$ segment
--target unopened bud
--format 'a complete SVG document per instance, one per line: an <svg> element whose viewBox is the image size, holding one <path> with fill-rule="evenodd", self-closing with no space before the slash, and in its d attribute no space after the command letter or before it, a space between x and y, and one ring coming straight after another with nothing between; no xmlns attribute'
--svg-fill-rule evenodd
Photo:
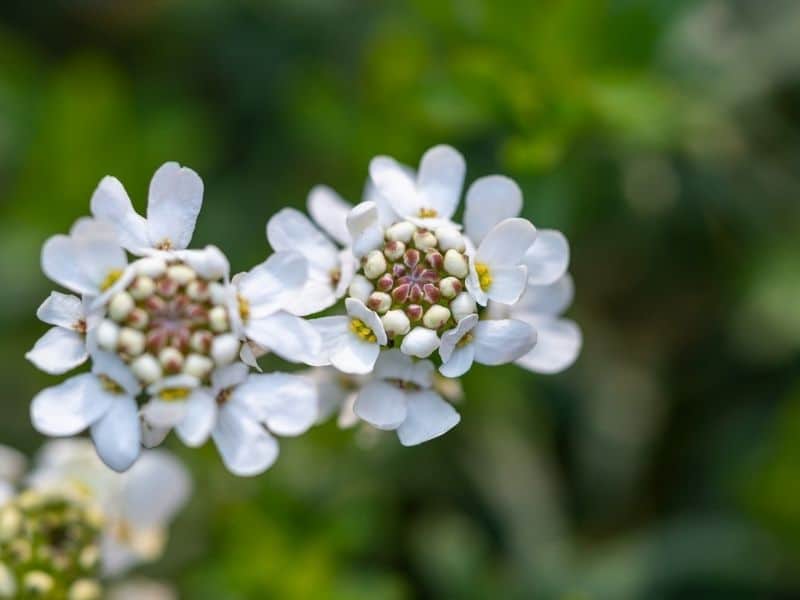
<svg viewBox="0 0 800 600"><path fill-rule="evenodd" d="M404 261L405 265L411 268L415 267L419 262L420 258L420 252L415 249L407 249L404 255Z"/></svg>
<svg viewBox="0 0 800 600"><path fill-rule="evenodd" d="M131 356L138 356L145 350L146 338L142 332L128 327L125 327L120 330L118 341L118 349Z"/></svg>
<svg viewBox="0 0 800 600"><path fill-rule="evenodd" d="M149 321L149 317L148 313L144 310L137 307L128 315L126 322L128 325L138 329L143 329L148 326Z"/></svg>
<svg viewBox="0 0 800 600"><path fill-rule="evenodd" d="M105 318L98 326L96 330L96 337L98 345L102 348L109 351L115 351L117 348L120 331L120 327L114 322Z"/></svg>
<svg viewBox="0 0 800 600"><path fill-rule="evenodd" d="M165 298L170 298L176 294L180 286L180 284L174 279L167 277L163 277L157 281L156 287L159 295Z"/></svg>
<svg viewBox="0 0 800 600"><path fill-rule="evenodd" d="M183 287L196 278L196 272L190 267L183 264L178 264L168 267L167 272L167 276Z"/></svg>
<svg viewBox="0 0 800 600"><path fill-rule="evenodd" d="M407 315L401 310L394 309L387 312L381 319L382 322L388 337L394 337L400 335L405 335L410 329L410 321Z"/></svg>
<svg viewBox="0 0 800 600"><path fill-rule="evenodd" d="M184 359L183 354L175 348L169 346L162 349L159 354L159 361L166 372L174 374L180 371L183 365Z"/></svg>
<svg viewBox="0 0 800 600"><path fill-rule="evenodd" d="M446 298L453 298L463 290L463 286L460 280L451 276L452 277L447 277L441 280L439 287L442 296Z"/></svg>
<svg viewBox="0 0 800 600"><path fill-rule="evenodd" d="M146 258L142 258L135 263L135 270L138 275L154 278L159 277L165 273L167 267L166 263L163 259L154 257L150 257Z"/></svg>
<svg viewBox="0 0 800 600"><path fill-rule="evenodd" d="M465 256L455 249L450 249L445 253L444 260L444 268L449 274L459 278L464 278L468 273L468 264Z"/></svg>
<svg viewBox="0 0 800 600"><path fill-rule="evenodd" d="M373 284L365 277L361 275L355 275L348 289L349 295L354 298L360 300L365 303L372 292L374 288Z"/></svg>
<svg viewBox="0 0 800 600"><path fill-rule="evenodd" d="M408 221L403 221L390 226L386 231L386 238L391 241L399 241L407 243L411 240L416 230L416 226Z"/></svg>
<svg viewBox="0 0 800 600"><path fill-rule="evenodd" d="M227 331L229 327L228 316L227 309L223 306L216 306L210 310L208 314L209 323L210 327L213 331L218 333Z"/></svg>
<svg viewBox="0 0 800 600"><path fill-rule="evenodd" d="M232 363L238 357L240 349L240 342L234 334L224 334L214 338L211 347L211 356L214 362L219 366L223 366Z"/></svg>
<svg viewBox="0 0 800 600"><path fill-rule="evenodd" d="M455 228L448 226L444 226L436 229L435 234L438 240L438 246L441 251L445 252L452 249L462 253L465 249L465 243L462 234Z"/></svg>
<svg viewBox="0 0 800 600"><path fill-rule="evenodd" d="M416 248L424 252L437 246L437 239L433 232L426 230L417 230L413 236L414 244Z"/></svg>
<svg viewBox="0 0 800 600"><path fill-rule="evenodd" d="M461 292L450 302L450 309L456 322L469 315L477 312L476 302L468 292Z"/></svg>
<svg viewBox="0 0 800 600"><path fill-rule="evenodd" d="M366 304L370 309L379 313L384 313L391 307L392 299L387 293L381 292L373 292L369 297Z"/></svg>
<svg viewBox="0 0 800 600"><path fill-rule="evenodd" d="M109 304L108 311L111 318L119 322L124 321L135 307L135 303L134 300L130 294L126 292L122 292L113 296Z"/></svg>
<svg viewBox="0 0 800 600"><path fill-rule="evenodd" d="M146 384L150 384L159 380L163 376L163 372L160 362L151 354L143 354L134 360L130 366L131 370L138 379Z"/></svg>
<svg viewBox="0 0 800 600"><path fill-rule="evenodd" d="M411 321L414 322L418 321L422 318L423 312L423 307L417 304L410 304L406 309L406 313Z"/></svg>
<svg viewBox="0 0 800 600"><path fill-rule="evenodd" d="M376 286L378 290L386 292L392 289L394 285L394 278L390 274L386 273L378 279Z"/></svg>
<svg viewBox="0 0 800 600"><path fill-rule="evenodd" d="M184 373L202 380L210 374L214 367L213 361L208 357L198 354L193 353L186 357L183 368Z"/></svg>
<svg viewBox="0 0 800 600"><path fill-rule="evenodd" d="M155 281L151 277L140 275L133 282L128 291L135 300L142 300L151 296L155 293L156 287Z"/></svg>
<svg viewBox="0 0 800 600"><path fill-rule="evenodd" d="M423 294L426 301L431 304L434 304L438 302L441 296L441 293L438 287L431 283L427 283L423 285Z"/></svg>
<svg viewBox="0 0 800 600"><path fill-rule="evenodd" d="M217 282L214 282L209 285L208 291L209 293L209 297L213 305L224 305L227 300L227 295L225 286Z"/></svg>
<svg viewBox="0 0 800 600"><path fill-rule="evenodd" d="M384 253L386 257L390 260L398 260L403 254L406 248L405 244L401 241L390 241L386 243L384 249Z"/></svg>
<svg viewBox="0 0 800 600"><path fill-rule="evenodd" d="M209 299L210 293L209 286L207 282L199 279L195 279L188 284L186 288L186 293L192 300L199 301L205 301Z"/></svg>
<svg viewBox="0 0 800 600"><path fill-rule="evenodd" d="M387 266L386 260L383 254L377 250L373 250L366 257L363 268L365 276L370 279L375 279L384 273L385 273Z"/></svg>
<svg viewBox="0 0 800 600"><path fill-rule="evenodd" d="M443 326L450 318L451 314L449 310L443 306L439 305L432 305L423 316L423 324L428 328L436 330Z"/></svg>
<svg viewBox="0 0 800 600"><path fill-rule="evenodd" d="M204 354L210 352L214 337L210 331L204 330L198 330L193 333L190 339L190 348L196 352Z"/></svg>
<svg viewBox="0 0 800 600"><path fill-rule="evenodd" d="M443 269L444 259L441 253L437 251L431 251L426 255L425 260L433 269L439 270Z"/></svg>

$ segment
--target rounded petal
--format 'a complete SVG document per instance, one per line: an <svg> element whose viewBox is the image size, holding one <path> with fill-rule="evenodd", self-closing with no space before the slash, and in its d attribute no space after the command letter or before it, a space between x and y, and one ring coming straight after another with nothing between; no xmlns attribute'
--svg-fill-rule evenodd
<svg viewBox="0 0 800 600"><path fill-rule="evenodd" d="M417 186L420 208L427 208L434 209L437 213L437 217L443 219L450 219L457 208L466 170L465 162L461 154L451 147L446 145L438 145L428 150L422 157L417 178Z"/></svg>
<svg viewBox="0 0 800 600"><path fill-rule="evenodd" d="M522 321L513 319L506 319L502 320L490 320L480 321L473 330L473 340L471 344L475 349L475 361L485 365L498 365L512 362L530 351L536 343L537 338L536 331L531 325Z"/></svg>
<svg viewBox="0 0 800 600"><path fill-rule="evenodd" d="M96 375L104 375L119 385L129 394L135 396L141 391L141 385L126 363L116 354L96 349L97 348L90 348L90 355L92 359L92 372Z"/></svg>
<svg viewBox="0 0 800 600"><path fill-rule="evenodd" d="M65 373L85 362L88 357L85 339L77 332L59 327L53 327L42 337L38 340L34 346L25 356L30 361L38 368L50 374L56 375Z"/></svg>
<svg viewBox="0 0 800 600"><path fill-rule="evenodd" d="M456 378L461 376L468 372L472 365L475 359L475 345L471 343L463 347L455 349L451 354L448 360L439 367L439 372L446 377L452 378Z"/></svg>
<svg viewBox="0 0 800 600"><path fill-rule="evenodd" d="M104 390L97 377L88 372L71 378L56 386L44 389L33 399L31 406L31 417L34 427L42 434L55 436L70 436L81 432L103 416L110 408L116 396Z"/></svg>
<svg viewBox="0 0 800 600"><path fill-rule="evenodd" d="M306 431L316 420L318 415L317 391L314 382L304 376L279 373L251 375L245 383L236 388L230 400L240 405L261 422L265 424L271 432L284 436L296 436Z"/></svg>
<svg viewBox="0 0 800 600"><path fill-rule="evenodd" d="M356 257L360 257L377 248L382 244L384 237L383 229L380 224L377 205L373 202L369 201L356 205L348 214L346 221L347 226L352 242L352 250Z"/></svg>
<svg viewBox="0 0 800 600"><path fill-rule="evenodd" d="M255 318L268 315L288 306L297 293L301 291L308 278L308 262L302 255L296 252L276 252L263 263L235 279L240 294L250 302L251 315Z"/></svg>
<svg viewBox="0 0 800 600"><path fill-rule="evenodd" d="M161 429L168 429L174 427L182 421L186 416L188 400L165 401L156 397L150 399L142 408L141 413L146 422L155 427Z"/></svg>
<svg viewBox="0 0 800 600"><path fill-rule="evenodd" d="M522 315L544 315L557 316L564 312L572 303L574 296L574 285L573 280L569 273L565 275L552 284L543 286L535 285L529 285L521 298L513 307L513 315L523 319Z"/></svg>
<svg viewBox="0 0 800 600"><path fill-rule="evenodd" d="M330 282L316 279L309 279L301 291L293 301L287 306L287 310L293 314L299 316L305 316L321 312L334 305L337 301L337 296Z"/></svg>
<svg viewBox="0 0 800 600"><path fill-rule="evenodd" d="M526 252L522 262L528 267L528 280L531 285L546 285L554 283L566 273L569 264L570 254L569 244L566 238L561 232L554 230L539 230L535 241Z"/></svg>
<svg viewBox="0 0 800 600"><path fill-rule="evenodd" d="M571 366L579 356L582 345L582 336L581 331L577 324L572 321L563 319L542 318L534 320L528 320L536 329L538 336L536 346L529 352L516 361L517 365L534 372L546 374L552 374L560 372Z"/></svg>
<svg viewBox="0 0 800 600"><path fill-rule="evenodd" d="M246 381L249 374L249 370L246 364L240 363L235 363L218 369L213 372L211 376L212 387L215 392L234 387Z"/></svg>
<svg viewBox="0 0 800 600"><path fill-rule="evenodd" d="M246 335L261 346L270 350L282 358L291 362L303 362L308 358L318 356L322 349L322 340L316 329L307 321L294 315L282 311L259 319L250 319L246 327Z"/></svg>
<svg viewBox="0 0 800 600"><path fill-rule="evenodd" d="M414 356L420 358L427 358L438 348L440 341L435 331L422 326L417 326L408 333L404 338L401 344L401 351L410 356Z"/></svg>
<svg viewBox="0 0 800 600"><path fill-rule="evenodd" d="M347 226L347 215L353 207L328 186L317 185L310 191L307 201L308 210L315 223L342 246L350 246L351 238Z"/></svg>
<svg viewBox="0 0 800 600"><path fill-rule="evenodd" d="M433 385L434 365L428 360L416 360L394 348L382 352L375 366L374 377L386 380L396 380L411 383L424 388L429 388Z"/></svg>
<svg viewBox="0 0 800 600"><path fill-rule="evenodd" d="M365 341L348 332L340 338L338 343L328 349L328 356L331 364L340 371L351 374L366 374L372 371L380 353L380 348L377 343Z"/></svg>
<svg viewBox="0 0 800 600"><path fill-rule="evenodd" d="M525 254L536 239L536 228L528 221L521 218L510 218L500 222L488 232L479 246L476 253L476 262L486 264L491 268L502 266L515 266L520 264Z"/></svg>
<svg viewBox="0 0 800 600"><path fill-rule="evenodd" d="M84 318L84 312L82 300L76 296L53 291L50 295L40 306L37 312L37 317L42 321L48 324L69 329L74 329L79 322Z"/></svg>
<svg viewBox="0 0 800 600"><path fill-rule="evenodd" d="M175 457L164 451L155 450L143 452L140 458L131 468L126 475L122 512L126 521L137 528L143 529L160 527L166 525L188 501L191 490L191 481L186 468Z"/></svg>
<svg viewBox="0 0 800 600"><path fill-rule="evenodd" d="M369 167L370 177L377 191L387 202L396 213L401 216L416 216L422 207L417 191L417 185L408 169L390 157L384 156L379 156L372 159Z"/></svg>
<svg viewBox="0 0 800 600"><path fill-rule="evenodd" d="M354 406L354 411L357 416L377 428L384 430L392 430L397 428L405 421L407 414L407 405L406 394L397 387L382 381L371 381L364 386L358 394Z"/></svg>
<svg viewBox="0 0 800 600"><path fill-rule="evenodd" d="M203 194L203 182L195 172L174 162L167 162L156 171L150 183L148 201L147 218L148 236L151 247L165 249L185 249L191 241L197 218L201 209Z"/></svg>
<svg viewBox="0 0 800 600"><path fill-rule="evenodd" d="M274 463L278 456L279 450L277 440L265 430L263 426L247 415L239 408L229 403L220 410L217 423L212 433L213 438L225 465L234 474L240 476L254 476L264 472Z"/></svg>
<svg viewBox="0 0 800 600"><path fill-rule="evenodd" d="M447 331L441 337L441 341L439 349L440 356L443 362L448 362L457 345L467 333L473 329L478 322L479 318L477 314L472 314L461 319L457 324L455 328Z"/></svg>
<svg viewBox="0 0 800 600"><path fill-rule="evenodd" d="M460 416L450 404L445 401L435 392L427 390L408 394L407 411L407 417L397 431L401 444L405 446L412 446L425 442L442 435L457 425L460 420Z"/></svg>
<svg viewBox="0 0 800 600"><path fill-rule="evenodd" d="M491 300L502 304L511 305L515 304L524 293L527 282L527 268L523 265L515 266L502 266L491 269L491 273L492 281L486 293L487 297Z"/></svg>
<svg viewBox="0 0 800 600"><path fill-rule="evenodd" d="M477 179L469 188L466 195L464 219L465 231L474 244L479 244L493 227L505 219L517 217L522 209L522 191L514 181L507 177L499 175L492 175Z"/></svg>
<svg viewBox="0 0 800 600"><path fill-rule="evenodd" d="M381 320L377 313L368 308L362 301L354 298L346 298L345 304L348 315L352 317L360 320L372 330L376 337L378 345L386 345L388 340L386 334L385 329Z"/></svg>
<svg viewBox="0 0 800 600"><path fill-rule="evenodd" d="M44 273L52 280L71 290L82 294L95 295L101 291L101 286L112 272L123 271L127 265L127 258L124 251L115 240L104 236L89 236L76 238L58 235L48 239L43 247L41 260Z"/></svg>
<svg viewBox="0 0 800 600"><path fill-rule="evenodd" d="M129 197L120 181L114 177L106 176L100 182L91 199L91 211L94 216L113 224L121 245L134 254L140 255L147 251L150 247L147 229L147 221L134 211Z"/></svg>
<svg viewBox="0 0 800 600"><path fill-rule="evenodd" d="M266 230L268 242L275 251L296 251L303 255L312 264L328 271L338 267L338 250L334 244L301 212L293 208L284 208L269 219Z"/></svg>
<svg viewBox="0 0 800 600"><path fill-rule="evenodd" d="M465 282L467 290L476 302L481 306L485 306L488 304L489 298L488 294L483 290L479 282L479 278L476 270L474 258L471 257L469 263L469 271ZM527 272L525 272L525 277L527 277Z"/></svg>
<svg viewBox="0 0 800 600"><path fill-rule="evenodd" d="M122 395L118 395L110 408L101 418L91 426L91 436L98 454L105 464L113 470L119 472L127 471L139 456L141 451L141 432L137 406L133 397Z"/></svg>
<svg viewBox="0 0 800 600"><path fill-rule="evenodd" d="M185 250L177 252L176 255L196 271L198 275L209 280L218 279L228 279L230 272L230 267L228 259L220 249L212 244L200 250Z"/></svg>

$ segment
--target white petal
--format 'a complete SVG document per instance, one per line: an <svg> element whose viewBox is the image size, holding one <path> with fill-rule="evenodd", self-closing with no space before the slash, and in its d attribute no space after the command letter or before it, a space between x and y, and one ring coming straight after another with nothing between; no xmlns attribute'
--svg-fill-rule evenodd
<svg viewBox="0 0 800 600"><path fill-rule="evenodd" d="M291 362L301 362L310 357L318 356L322 348L322 342L319 334L309 322L297 316L282 311L259 319L250 319L246 327L246 335L260 345L272 351L282 358Z"/></svg>
<svg viewBox="0 0 800 600"><path fill-rule="evenodd" d="M82 300L76 296L53 291L50 295L42 304L37 311L37 317L42 321L48 324L69 329L74 329L77 324L84 318L84 312Z"/></svg>
<svg viewBox="0 0 800 600"><path fill-rule="evenodd" d="M366 384L358 394L354 406L354 412L361 419L380 429L387 430L393 430L400 426L407 417L406 394L396 386L380 381L373 381Z"/></svg>
<svg viewBox="0 0 800 600"><path fill-rule="evenodd" d="M140 418L141 433L142 439L142 445L146 448L154 448L162 444L171 430L171 428L160 428L152 425L142 418Z"/></svg>
<svg viewBox="0 0 800 600"><path fill-rule="evenodd" d="M203 189L202 179L193 171L174 162L168 162L161 166L155 173L150 183L147 214L148 236L152 247L167 249L185 249L191 241L196 221L202 205Z"/></svg>
<svg viewBox="0 0 800 600"><path fill-rule="evenodd" d="M141 457L126 474L122 511L126 521L138 529L155 528L166 525L188 501L191 490L191 482L187 470L177 459L167 452L155 450L142 453Z"/></svg>
<svg viewBox="0 0 800 600"><path fill-rule="evenodd" d="M350 319L345 316L330 316L309 320L309 322L315 329L320 336L321 341L320 352L315 355L306 357L306 363L313 366L325 366L330 364L330 351L334 349L343 343L346 336L350 335L349 328Z"/></svg>
<svg viewBox="0 0 800 600"><path fill-rule="evenodd" d="M426 358L438 348L440 342L436 332L425 327L421 326L417 326L408 333L404 338L401 344L401 351L408 355L422 358Z"/></svg>
<svg viewBox="0 0 800 600"><path fill-rule="evenodd" d="M330 187L322 185L317 185L310 191L307 201L307 208L314 222L342 246L349 246L351 240L346 221L349 212L352 206Z"/></svg>
<svg viewBox="0 0 800 600"><path fill-rule="evenodd" d="M269 257L265 262L257 266L250 271L236 278L236 284L241 295L247 299L250 304L251 315L255 318L268 315L288 305L297 293L301 291L307 280L308 274L308 262L301 254L294 252L277 252Z"/></svg>
<svg viewBox="0 0 800 600"><path fill-rule="evenodd" d="M342 372L352 374L365 374L371 372L380 353L380 348L377 343L365 341L350 332L348 332L340 338L339 342L329 349L329 359L331 364Z"/></svg>
<svg viewBox="0 0 800 600"><path fill-rule="evenodd" d="M421 387L428 388L432 385L435 368L429 360L416 360L394 348L382 352L375 366L374 378L397 380L412 383Z"/></svg>
<svg viewBox="0 0 800 600"><path fill-rule="evenodd" d="M339 252L339 271L340 269L339 280L335 292L336 298L341 298L347 291L359 266L357 260L353 254L351 249L347 248Z"/></svg>
<svg viewBox="0 0 800 600"><path fill-rule="evenodd" d="M129 197L122 184L114 177L106 176L100 182L91 199L91 212L96 217L108 221L114 225L121 245L134 254L140 255L150 248L150 244L147 233L147 221L134 211Z"/></svg>
<svg viewBox="0 0 800 600"><path fill-rule="evenodd" d="M280 373L252 375L234 391L230 401L241 404L251 414L266 425L272 433L284 436L296 436L306 431L317 420L317 391L313 381L303 376Z"/></svg>
<svg viewBox="0 0 800 600"><path fill-rule="evenodd" d="M442 435L457 425L460 420L460 416L451 405L443 400L435 391L421 391L408 394L408 400L407 417L397 431L401 444L405 446L412 446L425 442Z"/></svg>
<svg viewBox="0 0 800 600"><path fill-rule="evenodd" d="M278 456L279 448L276 439L265 430L263 426L247 415L240 409L229 403L222 407L219 413L217 424L212 432L212 436L226 466L233 474L241 476L253 476L264 472L274 463Z"/></svg>
<svg viewBox="0 0 800 600"><path fill-rule="evenodd" d="M523 265L515 266L501 266L492 268L491 273L492 281L486 293L489 299L502 304L511 305L517 302L525 290L527 282L527 268Z"/></svg>
<svg viewBox="0 0 800 600"><path fill-rule="evenodd" d="M447 331L442 335L439 350L440 356L443 362L447 362L455 349L459 341L469 332L473 329L478 322L479 318L477 314L472 314L461 319L457 324L455 328Z"/></svg>
<svg viewBox="0 0 800 600"><path fill-rule="evenodd" d="M348 315L363 322L368 327L369 327L376 336L378 345L386 345L388 341L383 324L377 313L371 310L360 300L353 298L346 298L345 304Z"/></svg>
<svg viewBox="0 0 800 600"><path fill-rule="evenodd" d="M536 343L536 330L528 324L519 320L506 319L502 320L485 320L478 323L473 331L474 338L471 345L475 347L475 361L485 365L498 365L512 362L530 351Z"/></svg>
<svg viewBox="0 0 800 600"><path fill-rule="evenodd" d="M310 263L323 269L330 271L338 266L338 248L324 235L319 230L304 214L294 208L284 208L269 219L266 230L269 243L276 252L283 251L295 251L301 253Z"/></svg>
<svg viewBox="0 0 800 600"><path fill-rule="evenodd" d="M305 316L321 312L334 305L337 301L337 296L330 282L322 281L315 279L309 279L301 291L297 296L286 308L293 314L299 316Z"/></svg>
<svg viewBox="0 0 800 600"><path fill-rule="evenodd" d="M17 450L8 446L0 445L0 480L14 482L18 480L23 474L26 469L27 461L26 456Z"/></svg>
<svg viewBox="0 0 800 600"><path fill-rule="evenodd" d="M185 250L174 253L181 260L182 260L196 271L198 275L206 279L212 280L217 279L227 279L230 272L230 267L228 259L218 247L210 245L200 250Z"/></svg>
<svg viewBox="0 0 800 600"><path fill-rule="evenodd" d="M461 348L456 348L448 360L441 365L439 372L443 375L450 378L456 378L465 374L471 368L475 358L475 347L472 342Z"/></svg>
<svg viewBox="0 0 800 600"><path fill-rule="evenodd" d="M100 287L112 271L123 271L127 264L126 254L116 241L105 237L88 237L72 238L57 234L46 241L42 251L42 269L50 279L73 291L83 294L94 295L100 293Z"/></svg>
<svg viewBox="0 0 800 600"><path fill-rule="evenodd" d="M465 281L467 291L480 306L486 306L489 300L489 295L481 288L475 266L474 257L471 257L469 261L469 272ZM525 271L525 277L527 277L527 271Z"/></svg>
<svg viewBox="0 0 800 600"><path fill-rule="evenodd" d="M71 378L56 386L44 389L33 399L31 406L31 417L34 427L42 434L55 436L70 436L81 432L104 415L109 409L116 397L105 391L96 376L86 373Z"/></svg>
<svg viewBox="0 0 800 600"><path fill-rule="evenodd" d="M142 408L142 417L150 424L158 428L170 428L174 427L184 419L187 411L187 400L166 401L158 398L151 398Z"/></svg>
<svg viewBox="0 0 800 600"><path fill-rule="evenodd" d="M390 157L378 156L371 161L369 169L371 179L377 191L388 203L397 214L404 217L418 214L421 206L416 183L405 167Z"/></svg>
<svg viewBox="0 0 800 600"><path fill-rule="evenodd" d="M450 219L457 208L465 174L466 166L462 155L450 146L440 145L428 150L422 157L417 178L417 185L420 208L431 208L436 210L438 219Z"/></svg>
<svg viewBox="0 0 800 600"><path fill-rule="evenodd" d="M347 226L352 242L352 250L356 257L360 257L377 248L383 243L384 233L379 221L379 215L377 205L373 202L362 202L354 207L348 214L346 221Z"/></svg>
<svg viewBox="0 0 800 600"><path fill-rule="evenodd" d="M528 320L536 329L538 336L536 346L528 353L517 360L515 364L534 372L548 374L553 374L564 370L572 365L579 355L582 345L582 336L580 328L573 321L562 319L543 318L535 320Z"/></svg>
<svg viewBox="0 0 800 600"><path fill-rule="evenodd" d="M91 426L91 435L98 454L106 465L117 472L122 472L128 469L136 460L139 456L141 451L141 433L137 406L135 400L130 396L118 395L112 405L102 418Z"/></svg>
<svg viewBox="0 0 800 600"><path fill-rule="evenodd" d="M77 332L59 327L53 327L42 337L36 343L33 348L24 356L40 369L50 374L56 375L65 373L85 362L88 357L85 340L83 336Z"/></svg>
<svg viewBox="0 0 800 600"><path fill-rule="evenodd" d="M566 274L554 283L545 286L529 285L521 298L513 307L513 315L546 315L557 316L564 312L572 303L574 296L574 284L570 274Z"/></svg>
<svg viewBox="0 0 800 600"><path fill-rule="evenodd" d="M464 223L466 233L474 244L478 245L493 227L505 219L517 217L522 209L522 191L514 181L504 176L493 175L480 178L473 183L467 191L465 204Z"/></svg>
<svg viewBox="0 0 800 600"><path fill-rule="evenodd" d="M130 395L135 396L140 392L141 386L139 382L128 366L122 360L118 355L105 351L90 348L90 355L92 359L92 372L96 375L104 375L119 385Z"/></svg>
<svg viewBox="0 0 800 600"><path fill-rule="evenodd" d="M239 363L234 363L216 370L212 373L211 380L213 389L217 392L225 389L232 388L246 381L249 374L249 370L245 364Z"/></svg>
<svg viewBox="0 0 800 600"><path fill-rule="evenodd" d="M216 400L209 390L203 389L194 390L186 403L185 417L175 427L176 433L186 446L195 447L202 446L207 440L216 422L217 409Z"/></svg>
<svg viewBox="0 0 800 600"><path fill-rule="evenodd" d="M565 274L569 264L570 251L568 241L561 232L554 230L539 230L536 240L526 253L522 262L527 266L529 283L533 285L547 285L555 282Z"/></svg>
<svg viewBox="0 0 800 600"><path fill-rule="evenodd" d="M525 254L536 239L536 229L529 221L519 218L511 218L500 222L488 232L478 248L476 255L476 262L486 264L490 267L507 266L512 266L520 264Z"/></svg>

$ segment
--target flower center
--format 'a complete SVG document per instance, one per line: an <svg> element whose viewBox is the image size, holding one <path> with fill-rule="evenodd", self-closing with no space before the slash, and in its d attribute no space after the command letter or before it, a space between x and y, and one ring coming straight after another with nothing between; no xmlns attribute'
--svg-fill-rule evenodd
<svg viewBox="0 0 800 600"><path fill-rule="evenodd" d="M117 353L130 367L139 380L146 384L154 383L166 375L187 374L206 382L214 367L229 364L238 356L240 342L232 332L225 300L225 289L221 281L203 278L188 265L180 261L165 263L149 260L135 264L136 276L126 289L113 296L107 306L107 316L97 329L98 344L107 350ZM244 316L249 314L249 305L240 297L239 307Z"/></svg>
<svg viewBox="0 0 800 600"><path fill-rule="evenodd" d="M468 332L457 342L456 347L461 348L467 345L473 341L474 337L471 332Z"/></svg>
<svg viewBox="0 0 800 600"><path fill-rule="evenodd" d="M489 266L483 263L476 263L475 267L478 277L480 286L483 291L487 291L490 287L492 283L492 278Z"/></svg>
<svg viewBox="0 0 800 600"><path fill-rule="evenodd" d="M104 390L110 393L117 395L124 394L125 391L116 381L105 375L101 374L97 376L100 381L101 386Z"/></svg>
<svg viewBox="0 0 800 600"><path fill-rule="evenodd" d="M119 280L123 273L123 271L119 269L110 270L100 285L100 290L105 291L109 289Z"/></svg>
<svg viewBox="0 0 800 600"><path fill-rule="evenodd" d="M371 328L370 328L362 321L358 319L351 319L350 326L350 330L354 333L361 339L368 342L375 343L377 339Z"/></svg>
<svg viewBox="0 0 800 600"><path fill-rule="evenodd" d="M164 401L169 402L181 401L186 399L190 395L191 391L189 388L166 388L159 391L159 398Z"/></svg>
<svg viewBox="0 0 800 600"><path fill-rule="evenodd" d="M434 209L425 207L419 209L418 214L418 218L434 218L438 216L438 212Z"/></svg>

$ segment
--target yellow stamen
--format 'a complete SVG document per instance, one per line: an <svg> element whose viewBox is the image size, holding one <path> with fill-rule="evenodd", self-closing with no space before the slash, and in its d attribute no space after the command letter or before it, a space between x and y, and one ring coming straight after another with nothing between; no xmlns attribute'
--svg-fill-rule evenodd
<svg viewBox="0 0 800 600"><path fill-rule="evenodd" d="M248 300L239 294L237 298L238 302L238 308L242 319L245 320L249 319L250 313L250 304Z"/></svg>
<svg viewBox="0 0 800 600"><path fill-rule="evenodd" d="M174 401L178 401L186 399L190 394L191 390L187 388L165 388L160 391L159 394L160 399L169 402Z"/></svg>
<svg viewBox="0 0 800 600"><path fill-rule="evenodd" d="M173 249L173 245L171 241L167 238L166 238L160 242L156 246L158 250L167 251Z"/></svg>
<svg viewBox="0 0 800 600"><path fill-rule="evenodd" d="M115 394L122 394L126 391L116 382L107 376L101 374L97 376L101 383L102 388L106 391Z"/></svg>
<svg viewBox="0 0 800 600"><path fill-rule="evenodd" d="M113 269L108 273L103 281L100 286L101 291L105 291L112 287L120 278L123 274L123 270L117 269Z"/></svg>
<svg viewBox="0 0 800 600"><path fill-rule="evenodd" d="M334 269L330 271L329 275L331 283L334 287L338 285L341 279L341 269Z"/></svg>
<svg viewBox="0 0 800 600"><path fill-rule="evenodd" d="M430 208L420 208L418 212L418 218L434 218L438 216L438 212L434 209Z"/></svg>
<svg viewBox="0 0 800 600"><path fill-rule="evenodd" d="M352 319L350 323L350 330L363 340L374 343L378 340L371 329L359 319Z"/></svg>
<svg viewBox="0 0 800 600"><path fill-rule="evenodd" d="M472 342L472 341L474 337L472 333L468 332L457 342L456 346L457 348L461 348Z"/></svg>
<svg viewBox="0 0 800 600"><path fill-rule="evenodd" d="M492 283L492 277L488 265L482 263L478 263L474 266L478 275L480 286L483 291L487 291Z"/></svg>

